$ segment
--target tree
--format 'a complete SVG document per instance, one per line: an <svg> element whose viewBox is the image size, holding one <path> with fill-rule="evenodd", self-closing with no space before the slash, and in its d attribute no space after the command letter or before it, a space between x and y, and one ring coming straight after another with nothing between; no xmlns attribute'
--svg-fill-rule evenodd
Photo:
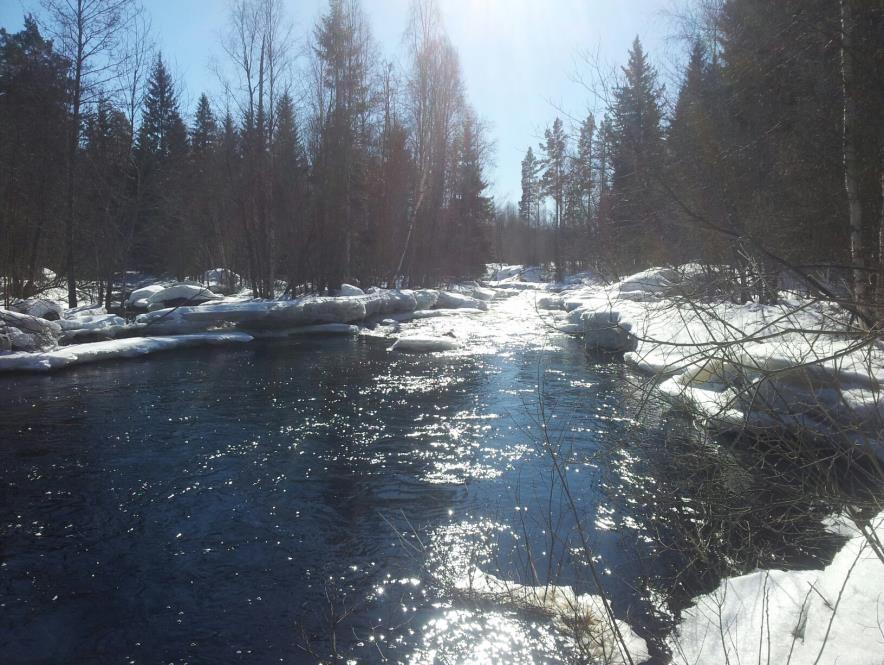
<svg viewBox="0 0 884 665"><path fill-rule="evenodd" d="M47 260L46 245L54 230L53 221L59 214L63 171L58 156L64 153L64 128L67 122L67 61L54 51L52 43L42 36L33 17L27 15L23 31L11 34L0 28L0 189L3 193L0 215L0 272L10 279L5 298L27 297L33 294L41 262Z"/></svg>
<svg viewBox="0 0 884 665"><path fill-rule="evenodd" d="M94 113L90 114L84 126L84 145L81 158L82 169L77 184L79 195L78 210L81 223L80 230L92 255L82 254L92 269L87 275L99 283L98 301L110 307L114 273L124 269L127 243L125 222L129 212L130 199L129 182L129 161L131 129L126 115L107 100L100 100Z"/></svg>
<svg viewBox="0 0 884 665"><path fill-rule="evenodd" d="M307 177L307 162L296 119L293 99L287 94L283 94L278 101L276 112L276 129L271 147L273 159L273 190L275 194L273 200L273 227L279 230L279 237L282 242L285 270L291 284L305 277L304 268L305 257L303 253L306 229Z"/></svg>
<svg viewBox="0 0 884 665"><path fill-rule="evenodd" d="M160 273L164 268L170 269L182 279L187 272L189 257L188 229L183 226L184 195L183 184L188 149L186 128L180 115L176 91L170 75L159 53L152 68L135 150L138 187L138 219L135 231L136 266Z"/></svg>
<svg viewBox="0 0 884 665"><path fill-rule="evenodd" d="M614 237L624 262L643 264L662 262L668 257L660 219L660 209L664 202L656 182L663 170L662 89L657 82L656 72L650 64L638 38L636 38L629 53L628 65L623 68L624 81L615 89L612 113L612 164L614 169L612 181Z"/></svg>
<svg viewBox="0 0 884 665"><path fill-rule="evenodd" d="M330 288L338 288L344 279L352 277L353 244L359 228L366 223L366 208L364 204L365 172L369 139L367 122L371 107L371 81L374 62L373 44L365 15L356 0L331 0L328 12L322 16L314 31L315 82L314 131L315 137L314 176L317 198L316 210L323 270L322 281Z"/></svg>
<svg viewBox="0 0 884 665"><path fill-rule="evenodd" d="M590 113L580 126L576 146L576 154L569 156L564 206L563 219L567 250L566 262L574 264L588 257L592 251L591 246L596 239L595 216L593 202L594 191L593 182L593 148L595 128L595 117Z"/></svg>
<svg viewBox="0 0 884 665"><path fill-rule="evenodd" d="M529 147L521 164L521 196L518 208L520 218L529 224L537 222L538 214L537 210L540 203L540 186L539 177L540 165L534 154L533 149Z"/></svg>
<svg viewBox="0 0 884 665"><path fill-rule="evenodd" d="M567 138L560 118L556 118L552 126L545 131L545 141L540 147L543 154L541 162L542 169L541 184L541 190L543 194L552 198L554 206L554 260L557 280L561 281L564 276L564 265L562 259L561 244L562 215L564 207L564 201L567 173L566 153L567 149Z"/></svg>
<svg viewBox="0 0 884 665"><path fill-rule="evenodd" d="M270 147L276 126L275 115L279 99L288 89L291 60L291 26L286 18L281 0L236 0L231 11L230 31L224 47L235 65L238 80L229 87L236 88L236 101L242 117L242 126L239 137L242 159L240 164L236 206L247 256L247 266L254 292L258 297L274 297L278 256L277 230L273 225L273 154Z"/></svg>
<svg viewBox="0 0 884 665"><path fill-rule="evenodd" d="M117 75L116 66L119 60L121 40L139 10L135 0L42 0L56 43L69 64L69 111L66 159L65 230L65 272L67 280L69 307L76 307L77 301L75 267L75 200L76 196L75 179L83 119L83 109L97 102L103 87Z"/></svg>
<svg viewBox="0 0 884 665"><path fill-rule="evenodd" d="M483 163L486 158L487 148L482 137L482 128L471 111L467 111L462 120L462 127L458 148L458 157L453 181L454 194L452 202L452 228L447 238L450 272L457 275L477 277L482 275L486 258L489 252L489 229L493 214L492 200L484 194L487 186L483 173Z"/></svg>
<svg viewBox="0 0 884 665"><path fill-rule="evenodd" d="M411 61L407 82L407 107L409 127L412 137L412 151L416 166L415 181L416 193L410 226L414 233L409 233L403 253L403 259L408 255L410 278L419 283L435 283L444 276L443 258L437 250L445 232L452 161L461 113L464 108L463 82L457 53L446 35L434 0L414 0L411 7L410 24L406 35Z"/></svg>

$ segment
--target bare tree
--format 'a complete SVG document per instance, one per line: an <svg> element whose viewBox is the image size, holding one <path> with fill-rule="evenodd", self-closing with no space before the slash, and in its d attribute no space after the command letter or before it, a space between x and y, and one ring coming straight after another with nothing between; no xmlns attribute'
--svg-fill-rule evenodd
<svg viewBox="0 0 884 665"><path fill-rule="evenodd" d="M69 307L75 307L77 303L75 268L75 214L75 175L82 128L83 110L96 102L101 92L119 77L119 62L123 40L140 10L138 0L41 0L57 47L69 61L71 70L70 121L66 159L65 229L65 265Z"/></svg>

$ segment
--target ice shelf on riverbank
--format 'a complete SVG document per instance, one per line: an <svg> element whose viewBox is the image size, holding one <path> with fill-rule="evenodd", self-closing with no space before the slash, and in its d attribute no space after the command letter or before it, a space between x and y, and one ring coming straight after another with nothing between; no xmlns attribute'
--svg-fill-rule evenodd
<svg viewBox="0 0 884 665"><path fill-rule="evenodd" d="M884 563L876 555L865 536L854 530L849 540L824 570L798 571L766 570L726 579L711 593L695 598L692 607L684 612L680 625L667 641L675 663L687 665L718 665L722 663L789 663L793 665L813 665L819 663L837 663L841 665L867 665L884 660ZM884 540L884 515L883 511L870 523L879 540Z"/></svg>
<svg viewBox="0 0 884 665"><path fill-rule="evenodd" d="M99 305L89 305L69 310L44 306L38 301L24 303L24 307L41 312L52 312L59 320L50 321L24 313L0 310L0 345L0 371L47 371L94 360L131 357L176 346L192 345L199 338L211 343L222 334L229 334L229 341L250 341L254 338L288 337L298 335L353 335L359 332L356 324L371 325L382 318L404 320L485 311L498 292L473 282L454 286L451 291L368 288L365 292L351 285L343 291L349 295L327 296L309 296L288 300L257 300L241 296L224 297L213 293L204 287L188 283L148 285L131 293L128 304L152 310L135 316L134 323L108 313ZM423 351L447 350L458 345L454 340L441 340ZM394 350L417 350L414 342L406 341ZM175 306L156 308L163 303L176 303Z"/></svg>
<svg viewBox="0 0 884 665"><path fill-rule="evenodd" d="M164 337L138 337L72 345L45 352L35 353L22 352L0 355L0 371L51 371L74 365L111 359L138 357L162 351L205 345L217 345L250 342L254 338L244 332L212 332Z"/></svg>
<svg viewBox="0 0 884 665"><path fill-rule="evenodd" d="M698 266L684 266L678 269L660 268L646 270L609 285L575 285L556 295L538 297L538 308L561 307L564 312L552 314L557 328L582 334L588 350L624 354L625 361L657 378L662 393L687 402L713 427L783 428L842 440L882 451L880 439L884 417L882 386L884 382L884 353L868 334L851 324L849 315L837 305L786 292L777 304L738 303L692 295L705 277Z"/></svg>

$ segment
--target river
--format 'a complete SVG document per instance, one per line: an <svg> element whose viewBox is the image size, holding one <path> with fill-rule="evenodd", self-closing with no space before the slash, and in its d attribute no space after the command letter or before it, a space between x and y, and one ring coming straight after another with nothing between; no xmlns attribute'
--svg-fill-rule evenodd
<svg viewBox="0 0 884 665"><path fill-rule="evenodd" d="M594 591L577 527L584 532L616 614L648 641L656 663L667 659L657 646L688 596L713 586L724 572L763 561L800 565L830 556L834 546L817 525L826 507L809 507L793 529L807 535L798 542L782 529L763 533L774 509L757 473L732 448L701 438L683 415L636 390L637 377L623 365L587 357L579 341L549 328L524 293L494 303L490 311L414 322L404 327L454 336L464 342L461 351L421 355L396 354L361 338L304 338L159 354L144 359L82 366L49 376L16 375L0 379L0 650L6 663L176 663L451 662L557 663L567 660L569 644L544 616L458 594L452 583L475 566L509 580L571 584L582 593ZM712 479L748 511L759 526L750 548L731 532L737 522L715 516L704 490ZM701 531L716 534L699 571L688 542ZM552 461L561 463L577 511L571 509Z"/></svg>

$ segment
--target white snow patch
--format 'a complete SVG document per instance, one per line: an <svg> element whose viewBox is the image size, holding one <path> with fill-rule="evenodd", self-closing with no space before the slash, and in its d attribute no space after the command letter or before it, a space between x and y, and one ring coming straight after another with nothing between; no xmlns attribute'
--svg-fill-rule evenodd
<svg viewBox="0 0 884 665"><path fill-rule="evenodd" d="M884 565L875 554L864 536L855 534L837 554L831 564L821 571L757 571L750 574L724 580L715 592L695 598L693 607L683 613L683 619L677 630L667 641L678 664L716 665L723 663L789 663L793 665L812 665L816 663L837 663L841 665L869 665L884 661ZM884 511L871 521L880 539L884 538Z"/></svg>

